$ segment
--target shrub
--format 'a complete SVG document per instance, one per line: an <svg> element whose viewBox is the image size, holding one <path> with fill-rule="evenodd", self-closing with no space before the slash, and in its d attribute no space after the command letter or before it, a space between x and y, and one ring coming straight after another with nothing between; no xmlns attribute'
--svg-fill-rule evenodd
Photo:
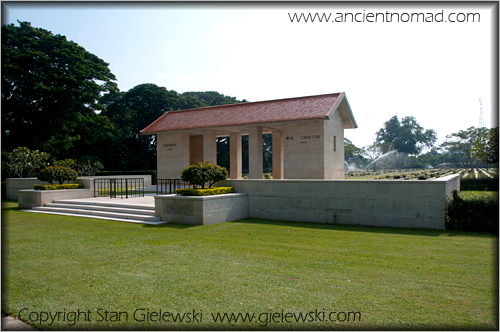
<svg viewBox="0 0 500 332"><path fill-rule="evenodd" d="M498 178L483 178L479 179L471 178L461 179L461 187L460 187L462 191L499 191L499 182Z"/></svg>
<svg viewBox="0 0 500 332"><path fill-rule="evenodd" d="M498 193L493 194L481 193L476 193L470 194L465 197L460 197L455 191L452 199L447 199L446 210L446 229L450 229L464 231L481 231L498 233L498 214L499 208L498 197Z"/></svg>
<svg viewBox="0 0 500 332"><path fill-rule="evenodd" d="M32 187L36 190L53 190L72 189L77 189L84 188L83 185L84 184L61 184L57 185L35 185Z"/></svg>
<svg viewBox="0 0 500 332"><path fill-rule="evenodd" d="M181 173L181 180L190 183L195 189L199 186L203 189L205 188L205 184L208 183L209 184L209 188L215 183L226 179L228 175L226 168L216 165L210 164L209 161L204 163L200 162L195 165L191 165L185 168Z"/></svg>
<svg viewBox="0 0 500 332"><path fill-rule="evenodd" d="M70 168L58 166L49 166L40 171L38 175L38 180L48 182L53 185L53 181L57 181L62 184L66 181L74 181L78 178L78 173Z"/></svg>
<svg viewBox="0 0 500 332"><path fill-rule="evenodd" d="M54 162L54 166L64 167L72 169L75 169L77 166L77 164L75 160L73 159L66 159L64 160L59 160Z"/></svg>
<svg viewBox="0 0 500 332"><path fill-rule="evenodd" d="M214 188L200 189L190 188L182 189L178 189L175 191L177 195L184 196L199 196L218 195L232 193L236 192L235 191L234 187L212 187Z"/></svg>
<svg viewBox="0 0 500 332"><path fill-rule="evenodd" d="M36 171L42 167L46 166L46 162L49 157L49 154L45 152L41 152L37 150L30 150L26 147L20 147L10 152L4 152L4 160L3 164L7 173L8 177L17 177L21 178L25 177L29 177Z"/></svg>

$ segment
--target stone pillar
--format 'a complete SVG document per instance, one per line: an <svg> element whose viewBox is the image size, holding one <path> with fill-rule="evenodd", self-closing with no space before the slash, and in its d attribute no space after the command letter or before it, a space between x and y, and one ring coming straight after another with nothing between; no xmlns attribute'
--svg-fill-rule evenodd
<svg viewBox="0 0 500 332"><path fill-rule="evenodd" d="M272 151L273 173L273 179L283 179L284 173L283 154L284 156L283 147L283 131L272 131Z"/></svg>
<svg viewBox="0 0 500 332"><path fill-rule="evenodd" d="M188 133L184 133L161 133L157 135L157 175L159 179L178 179L182 170L189 165L189 154L190 156L189 147L190 141Z"/></svg>
<svg viewBox="0 0 500 332"><path fill-rule="evenodd" d="M232 179L242 179L242 134L238 133L230 133L230 172L229 177Z"/></svg>
<svg viewBox="0 0 500 332"><path fill-rule="evenodd" d="M249 127L249 179L263 179L263 148L262 127Z"/></svg>
<svg viewBox="0 0 500 332"><path fill-rule="evenodd" d="M203 162L205 162L209 159L211 164L217 164L217 139L216 132L214 131L205 131L203 134Z"/></svg>

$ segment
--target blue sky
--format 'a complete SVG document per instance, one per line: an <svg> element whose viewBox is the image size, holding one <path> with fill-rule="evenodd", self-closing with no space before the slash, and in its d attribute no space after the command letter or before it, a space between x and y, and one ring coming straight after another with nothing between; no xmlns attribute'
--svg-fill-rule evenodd
<svg viewBox="0 0 500 332"><path fill-rule="evenodd" d="M215 91L240 99L255 101L313 95L345 91L358 125L357 129L346 130L345 136L361 147L372 144L377 130L393 116L414 116L423 127L435 129L440 143L446 135L479 125L479 98L482 98L484 124L488 127L496 126L498 105L494 104L497 98L494 50L498 46L495 42L493 15L496 4L459 3L421 4L388 3L372 4L303 3L263 4L206 4L98 2L72 3L44 3L2 2L2 24L30 21L33 25L67 37L110 64L120 90L126 91L141 83L153 83L181 93L187 91ZM336 17L337 13L386 13L400 13L480 13L480 22L457 23L387 22L372 23L366 22L333 23L319 22L290 22L289 13L325 13Z"/></svg>

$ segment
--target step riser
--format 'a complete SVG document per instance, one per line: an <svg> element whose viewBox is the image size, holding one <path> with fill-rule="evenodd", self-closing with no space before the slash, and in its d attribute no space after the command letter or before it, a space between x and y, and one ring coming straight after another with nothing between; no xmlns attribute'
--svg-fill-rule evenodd
<svg viewBox="0 0 500 332"><path fill-rule="evenodd" d="M159 217L148 215L130 214L126 212L120 213L86 209L85 210L81 209L62 208L42 207L33 207L33 210L48 212L48 213L52 212L65 213L79 215L90 215L102 217L107 217L125 219L129 219L147 221L160 221Z"/></svg>
<svg viewBox="0 0 500 332"><path fill-rule="evenodd" d="M146 210L150 210L154 212L155 208L154 206L132 205L128 205L115 203L93 202L83 202L75 201L71 200L73 201L55 201L52 203L48 203L51 204L67 204L76 205L95 206L99 208L105 207L114 208L127 209Z"/></svg>
<svg viewBox="0 0 500 332"><path fill-rule="evenodd" d="M78 217L91 218L107 220L119 221L124 222L135 223L144 224L155 225L159 225L169 223L165 221L149 221L130 219L115 218L98 216L86 215L73 214L69 213L49 212L41 210L35 210L31 209L29 210L20 210L22 211L34 213L47 214L58 215L71 216Z"/></svg>
<svg viewBox="0 0 500 332"><path fill-rule="evenodd" d="M99 211L130 214L149 215L154 216L155 213L154 210L138 209L132 209L120 207L112 207L92 205L74 204L51 203L47 203L44 207L59 208L69 209L86 210Z"/></svg>

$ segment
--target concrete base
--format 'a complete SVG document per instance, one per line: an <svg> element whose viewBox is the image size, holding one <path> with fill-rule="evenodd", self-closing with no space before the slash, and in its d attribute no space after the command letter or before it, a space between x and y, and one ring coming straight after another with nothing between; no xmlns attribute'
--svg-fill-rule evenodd
<svg viewBox="0 0 500 332"><path fill-rule="evenodd" d="M30 209L34 207L40 207L58 200L69 199L73 199L93 197L94 191L90 189L75 189L53 190L18 190L18 196L19 208Z"/></svg>
<svg viewBox="0 0 500 332"><path fill-rule="evenodd" d="M166 221L183 224L198 225L207 225L244 219L248 217L248 198L246 194L236 193L234 194L229 194L209 196L185 196L169 195L155 196L155 215L159 217L162 221Z"/></svg>
<svg viewBox="0 0 500 332"><path fill-rule="evenodd" d="M454 175L444 178L440 178L432 181L380 180L229 180L218 182L218 186L234 187L237 192L248 194L248 218L323 223L331 223L391 227L445 229L445 213L446 199L454 190L460 190L460 175Z"/></svg>
<svg viewBox="0 0 500 332"><path fill-rule="evenodd" d="M6 178L6 198L13 200L18 200L18 191L21 190L33 189L33 185L37 184L42 185L47 185L50 183L46 182L40 181L35 178ZM145 186L151 185L151 175L118 175L114 176L84 176L80 177L75 181L69 183L79 183L83 184L84 188L87 189L94 190L94 179L123 178L143 178Z"/></svg>

